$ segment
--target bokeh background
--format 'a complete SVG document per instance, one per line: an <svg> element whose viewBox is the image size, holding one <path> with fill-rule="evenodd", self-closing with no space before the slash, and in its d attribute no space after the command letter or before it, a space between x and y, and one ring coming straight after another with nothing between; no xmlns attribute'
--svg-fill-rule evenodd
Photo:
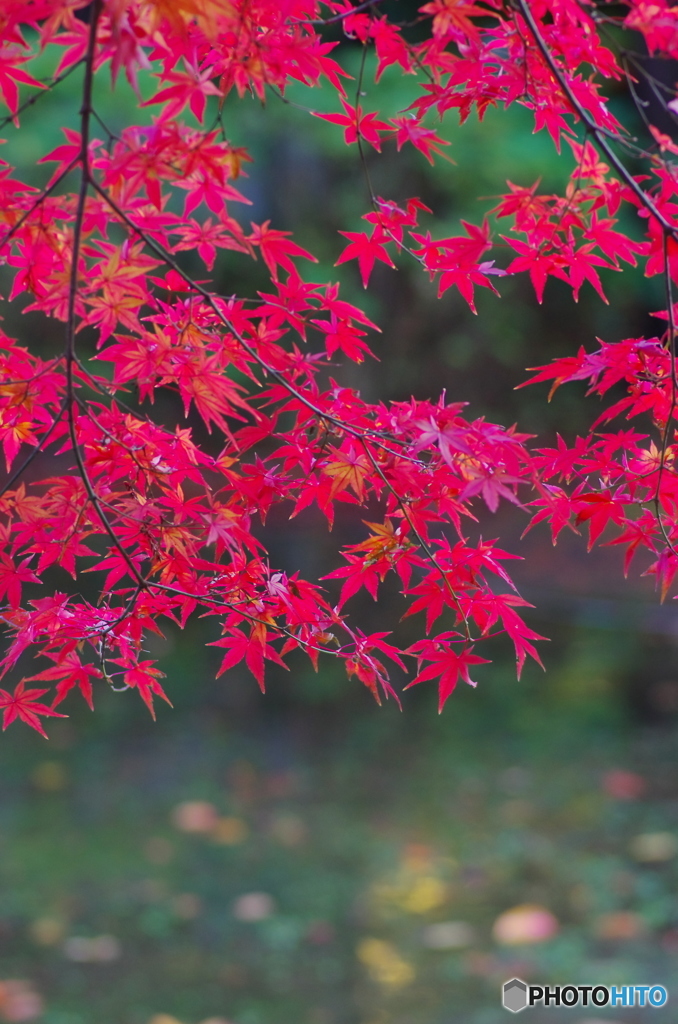
<svg viewBox="0 0 678 1024"><path fill-rule="evenodd" d="M155 724L132 694L100 693L94 716L74 699L50 728L50 741L13 725L0 742L0 1020L69 1024L500 1024L500 984L515 974L535 984L664 984L671 994L666 1010L528 1010L534 1024L608 1024L674 1021L678 989L678 618L671 600L661 607L647 578L624 579L615 548L586 553L585 539L567 533L556 548L541 527L522 540L526 511L511 508L481 518L471 535L501 536L506 547L524 556L515 573L523 595L535 605L529 624L551 639L541 646L547 674L531 664L518 683L510 650L498 640L476 690L460 689L438 717L433 687L407 692L403 710L379 706L326 662L316 676L300 658L289 674L272 672L266 696L238 669L215 682L217 624L208 618L149 643L162 660L174 709L160 706ZM249 147L255 160L238 184L253 206L231 212L289 230L322 261L302 271L309 280L334 280L383 327L372 343L380 361L334 368L335 375L373 398L438 397L469 401L469 413L514 423L551 445L557 430L569 438L598 414L594 402L570 385L547 403L545 386L516 390L530 367L594 342L655 331L650 313L662 305L657 284L632 271L603 274L609 306L586 288L576 306L567 287L550 281L542 308L524 279L503 279L500 299L481 291L476 318L452 291L440 300L415 263L401 257L397 272L378 265L365 295L352 266L332 267L344 244L336 230L357 230L369 201L358 153L344 146L338 129L308 115L307 109L334 110L332 96L295 87L282 99L227 101L223 118L232 143ZM376 194L399 201L417 195L437 212L429 225L439 236L458 233L459 217L478 222L510 180L526 186L541 178L544 191L564 188L571 166L518 108L442 128L454 165L386 148L366 158ZM329 536L320 517L307 512L288 523L285 509L262 530L277 567L321 575L337 565L336 547L359 536L350 508ZM33 161L61 141L60 126L77 126L78 73L6 129L4 154L26 178L40 184L49 172ZM59 351L61 328L3 303L4 329L44 352ZM377 88L367 59L363 103L394 114L412 102L413 82L388 71ZM259 265L222 253L217 282L224 293L254 294L267 283ZM96 83L95 108L112 134L131 118L133 98L123 81L114 93L103 76ZM398 597L385 586L383 604L354 598L350 610L365 628L392 628L402 612ZM339 36L341 61L357 75L360 50ZM612 100L633 131L635 114L620 92ZM170 418L177 412L170 395L156 407ZM407 643L410 619L397 635Z"/></svg>

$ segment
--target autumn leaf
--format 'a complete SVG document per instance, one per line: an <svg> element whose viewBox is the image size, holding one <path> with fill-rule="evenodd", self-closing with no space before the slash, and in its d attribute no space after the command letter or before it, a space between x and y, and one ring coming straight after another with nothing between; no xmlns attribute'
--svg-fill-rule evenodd
<svg viewBox="0 0 678 1024"><path fill-rule="evenodd" d="M78 688L91 710L93 710L92 684L94 679L102 678L102 671L93 664L83 663L76 651L71 651L64 654L60 653L54 654L47 653L46 656L55 661L54 665L40 673L27 678L26 681L45 681L56 682L56 691L52 706L55 707L63 701L72 688Z"/></svg>
<svg viewBox="0 0 678 1024"><path fill-rule="evenodd" d="M349 443L344 449L331 449L336 457L334 461L325 463L322 468L325 475L331 477L330 499L349 488L353 490L359 501L363 502L365 498L365 482L372 468L367 456L356 448L353 443Z"/></svg>
<svg viewBox="0 0 678 1024"><path fill-rule="evenodd" d="M335 266L357 258L363 287L367 288L375 261L379 260L391 267L395 266L384 244L388 241L380 230L375 229L370 237L366 233L346 232L339 232L345 237L351 240L349 245L344 249L336 262Z"/></svg>
<svg viewBox="0 0 678 1024"><path fill-rule="evenodd" d="M49 692L45 689L36 689L26 690L22 679L16 686L13 694L0 688L0 708L3 712L3 731L14 721L18 719L34 729L47 739L47 735L40 720L41 717L68 717L55 711L43 703L39 702L38 698Z"/></svg>
<svg viewBox="0 0 678 1024"><path fill-rule="evenodd" d="M477 685L470 677L470 667L477 664L490 663L488 660L473 654L473 645L461 646L459 637L452 633L443 633L432 639L419 641L410 647L407 653L416 655L419 663L426 661L431 662L404 688L407 689L421 682L437 678L439 679L439 689L438 712L442 712L444 705L460 679L472 686ZM458 645L455 647L453 641Z"/></svg>
<svg viewBox="0 0 678 1024"><path fill-rule="evenodd" d="M360 104L353 106L342 97L341 101L346 114L324 114L312 111L313 115L326 121L345 127L344 140L347 145L357 142L359 138L363 139L371 145L379 152L381 151L381 133L395 130L386 122L378 119L375 112L364 114Z"/></svg>
<svg viewBox="0 0 678 1024"><path fill-rule="evenodd" d="M591 4L426 0L414 22L395 18L391 7L335 0L319 13L313 0L115 0L87 5L87 20L76 17L82 0L12 0L0 17L0 96L13 123L0 159L0 250L7 309L0 336L0 437L8 471L0 495L0 599L6 636L3 671L37 655L50 665L1 694L5 726L17 719L43 733L42 718L77 691L89 703L100 678L120 690L137 690L152 713L163 675L146 653L149 639L201 615L217 619L224 672L244 666L264 688L266 661L287 667L287 656L332 657L379 700L396 694L385 665L404 666L395 635L361 632L344 609L359 591L383 600L386 581L403 598L410 655L418 659L417 683L437 679L441 709L460 679L468 683L490 636L514 650L517 675L542 639L530 626L508 567L516 556L480 536L481 501L493 512L507 500L558 536L589 523L589 546L603 538L623 555L625 569L644 550L663 600L675 585L678 502L673 286L678 280L678 180L675 139L651 125L623 125L627 71L601 33L610 31L623 53L629 33L640 33L652 56L678 59L675 9L641 0L607 6L604 26ZM458 374L453 403L389 370L387 359L401 359L403 330L426 349L428 328L417 319L428 297L454 289L476 314L476 296L510 275L504 305L529 281L540 304L553 277L575 302L588 283L591 301L605 301L606 274L636 265L647 277L662 276L659 335L616 337L567 348L524 383L572 384L596 398L596 411L574 440L553 421L555 441L540 441L467 408ZM448 160L445 122L461 125L494 109L498 139L505 110L519 104L533 131L548 133L557 151L568 140L562 184L496 182L473 221L459 220L434 188L430 207L405 191L406 174L378 162L382 146ZM367 331L380 331L372 316L307 266L332 250L327 225L345 238L336 266L354 261L366 289L377 262L409 268L396 334L377 340L384 370L367 378L354 365L370 354ZM313 505L340 534L341 566L325 577L341 587L336 607L318 581L276 561L299 547L268 542L291 518L297 531L312 528ZM300 89L316 89L331 112L311 114L339 128L334 142L352 149L367 188L343 190L341 201L322 185L306 109L294 103ZM248 119L236 115L237 98L254 98L271 120L286 102L284 126L256 149L261 166L249 181ZM65 133L55 147L49 131L26 143L19 118L32 117L39 97L58 87ZM106 129L90 101L123 71L136 94ZM292 171L313 215L299 243L287 190ZM342 35L355 40L365 58L349 99L345 86L352 47L338 44ZM500 403L501 374L479 386L485 406ZM616 286L611 325L634 323ZM242 224L242 205L270 210L271 219ZM558 298L552 335L566 339L568 323ZM407 75L407 108L394 110L402 75ZM63 93L60 78L81 63L83 71ZM367 537L353 536L353 512L369 526ZM445 615L448 631L420 639ZM392 91L372 88L384 73L392 76ZM503 240L493 235L494 216L502 221ZM151 87L138 95L139 69ZM634 138L633 167L623 144ZM399 378L395 400L383 389ZM512 146L529 144L515 129ZM32 679L51 689L25 690ZM510 328L511 306L498 315ZM377 193L390 180L393 196Z"/></svg>

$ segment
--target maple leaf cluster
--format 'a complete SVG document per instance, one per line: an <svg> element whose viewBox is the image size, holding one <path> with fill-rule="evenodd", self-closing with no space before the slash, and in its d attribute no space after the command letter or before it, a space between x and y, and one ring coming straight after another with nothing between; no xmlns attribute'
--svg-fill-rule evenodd
<svg viewBox="0 0 678 1024"><path fill-rule="evenodd" d="M74 689L92 706L96 687L135 688L148 707L166 695L144 639L199 612L219 618L222 673L243 662L263 691L266 661L281 665L298 648L317 666L320 653L337 658L376 696L398 697L388 670L415 658L420 669L410 684L438 679L440 707L483 657L473 652L489 635L506 634L514 644L518 673L540 637L521 618L524 606L503 563L517 556L471 535L479 503L494 512L502 501L534 507L533 523L549 522L554 536L587 523L591 545L610 527L628 562L643 549L664 597L678 572L678 391L672 287L678 280L678 168L670 159L678 148L651 124L646 147L630 141L606 103L604 84L632 76L622 58L600 33L607 22L642 34L656 56L678 57L678 8L636 0L614 7L576 0L434 1L419 7L416 41L374 3L261 0L12 0L0 11L0 94L10 132L18 130L23 112L70 74L81 75L80 129L64 129L64 142L39 160L53 169L42 188L19 181L10 162L0 162L0 260L9 283L7 298L60 323L64 342L46 358L0 332L0 438L8 474L0 492L0 613L9 636L1 670L13 671L26 652L48 659L49 667L0 692L5 727L17 718L36 729ZM365 231L342 231L336 245L336 265L355 262L366 288L376 261L414 260L442 294L454 286L473 311L476 287L496 290L503 276L527 274L541 303L550 277L567 283L575 301L587 283L605 300L602 273L641 263L647 276L663 275L668 297L660 336L607 342L538 368L532 382L586 381L592 394L614 398L583 439L531 449L524 433L466 415L463 404L439 399L374 404L326 374L329 363L365 360L374 323L332 283L312 280L314 256L269 222L246 222L246 191L239 181L251 156L224 133L221 108L250 93L262 101L293 83L328 87L336 108L307 111L334 126L362 160L366 147L411 146L430 163L446 155L438 121L520 103L571 158L571 177L562 195L540 194L539 183L514 183L478 224L465 223L457 236L438 238L419 220L433 213L419 198L366 196ZM343 563L321 583L272 567L258 528L274 505L294 516L315 505L331 527L338 507L355 506L366 525L364 539L341 550ZM409 616L421 614L426 635L403 651L382 632L366 635L351 622L344 605L363 588L376 599L387 575L398 581ZM375 51L377 80L391 67L410 77L413 102L391 119L370 108L341 62L346 50L356 46ZM141 74L153 93L138 105L138 122L99 140L94 77L122 75L138 93ZM221 249L264 264L270 284L254 296L222 296L209 278ZM206 448L186 422L153 420L153 401L161 391L176 395L186 416L197 417L219 440ZM46 51L60 54L51 80L35 77L33 62ZM74 582L59 593L43 581L53 565ZM186 271L189 250L206 268L198 281ZM628 150L648 171L634 176L623 162ZM81 595L95 578L100 597L94 603ZM641 431L610 423L640 416ZM25 689L32 679L55 689ZM80 339L95 336L95 355ZM624 228L632 213L637 237Z"/></svg>

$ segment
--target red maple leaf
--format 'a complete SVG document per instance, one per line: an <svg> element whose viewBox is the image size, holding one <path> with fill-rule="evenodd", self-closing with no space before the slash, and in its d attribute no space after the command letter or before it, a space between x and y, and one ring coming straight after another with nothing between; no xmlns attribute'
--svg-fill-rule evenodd
<svg viewBox="0 0 678 1024"><path fill-rule="evenodd" d="M247 666L257 681L262 692L265 690L264 677L264 659L270 660L287 669L286 665L278 653L267 641L267 631L265 623L253 623L250 635L246 636L241 629L230 628L227 636L218 641L213 642L211 646L225 647L227 651L216 676L221 675L244 659Z"/></svg>
<svg viewBox="0 0 678 1024"><path fill-rule="evenodd" d="M47 739L47 735L40 720L40 716L47 717L68 717L55 711L37 699L47 693L47 689L37 689L25 690L23 679L16 686L13 695L0 688L0 709L3 709L3 731L17 718L34 729Z"/></svg>
<svg viewBox="0 0 678 1024"><path fill-rule="evenodd" d="M32 559L32 555L22 561L19 565L15 565L11 557L4 552L0 551L0 598L5 595L11 607L18 607L21 601L22 583L27 582L39 583L41 579L27 566Z"/></svg>
<svg viewBox="0 0 678 1024"><path fill-rule="evenodd" d="M434 153L442 156L450 162L454 162L440 148L451 144L438 136L434 130L421 125L417 119L412 117L398 117L392 119L392 124L396 126L396 144L399 152L406 141L410 143L425 156L428 162L433 165L434 161L433 157Z"/></svg>
<svg viewBox="0 0 678 1024"><path fill-rule="evenodd" d="M566 272L567 258L558 252L548 252L539 246L509 238L505 238L509 245L516 250L519 254L507 268L507 274L514 274L528 270L539 304L543 302L544 291L547 280L550 275L570 283Z"/></svg>
<svg viewBox="0 0 678 1024"><path fill-rule="evenodd" d="M381 133L395 131L387 122L379 120L375 112L364 114L360 105L353 106L342 97L341 101L346 112L344 115L338 114L324 114L316 112L311 112L317 117L344 127L344 140L347 145L357 142L358 138L362 138L380 152L381 148Z"/></svg>
<svg viewBox="0 0 678 1024"><path fill-rule="evenodd" d="M34 78L18 66L27 61L27 57L22 55L13 47L5 45L0 47L0 92L12 115L16 113L19 102L19 91L17 83L21 83L41 89L46 89L45 85Z"/></svg>
<svg viewBox="0 0 678 1024"><path fill-rule="evenodd" d="M627 516L626 507L634 504L626 493L618 491L614 493L607 489L579 494L577 498L578 509L576 517L577 525L588 520L589 526L589 537L588 550L590 550L607 525L611 522L617 525L625 524Z"/></svg>
<svg viewBox="0 0 678 1024"><path fill-rule="evenodd" d="M467 39L477 41L479 37L478 29L470 19L475 16L484 16L487 12L473 3L469 3L464 0L433 0L420 8L421 13L427 13L433 15L433 33L435 38L442 39L449 37L458 42L464 43Z"/></svg>
<svg viewBox="0 0 678 1024"><path fill-rule="evenodd" d="M203 122L204 113L207 97L211 95L220 95L219 91L212 81L212 69L208 68L202 72L184 57L184 62L187 72L170 71L162 75L162 80L174 83L159 91L150 99L141 105L144 106L160 103L165 104L162 117L168 119L176 117L187 104L198 121Z"/></svg>
<svg viewBox="0 0 678 1024"><path fill-rule="evenodd" d="M277 267L280 266L292 274L296 274L296 269L291 257L304 258L317 263L316 257L289 239L291 232L273 229L269 227L271 221L266 221L260 225L252 223L252 234L248 239L252 244L259 247L263 258L271 273L273 280L277 282Z"/></svg>
<svg viewBox="0 0 678 1024"><path fill-rule="evenodd" d="M372 235L368 237L367 233L345 232L339 232L345 237L351 240L350 244L343 250L335 265L339 265L351 259L357 259L361 276L363 287L367 288L369 280L375 261L379 260L391 267L395 266L385 246L388 241L379 227L373 230Z"/></svg>
<svg viewBox="0 0 678 1024"><path fill-rule="evenodd" d="M651 512L646 510L637 520L624 523L625 530L620 534L602 546L626 545L626 550L624 558L624 575L627 576L631 562L636 552L641 545L656 553L656 543L659 533L659 526L655 517Z"/></svg>
<svg viewBox="0 0 678 1024"><path fill-rule="evenodd" d="M64 656L62 653L47 653L47 657L51 658L56 664L40 673L27 678L26 681L57 681L56 692L52 706L53 708L63 701L70 690L77 686L89 707L93 710L92 687L92 679L102 678L102 672L92 664L83 664L76 651L71 651Z"/></svg>
<svg viewBox="0 0 678 1024"><path fill-rule="evenodd" d="M406 653L417 655L418 663L425 661L431 662L404 688L407 689L421 682L439 677L439 698L438 709L440 714L445 703L454 690L460 678L473 687L477 684L469 677L470 666L475 664L490 663L488 660L473 654L473 645L467 645L460 649L453 646L453 642L460 643L461 639L457 634L446 632L432 639L421 640L410 647Z"/></svg>
<svg viewBox="0 0 678 1024"><path fill-rule="evenodd" d="M659 553L659 556L642 575L655 575L655 585L659 588L661 602L663 603L674 579L678 570L678 556L672 551L666 548Z"/></svg>
<svg viewBox="0 0 678 1024"><path fill-rule="evenodd" d="M154 663L149 659L127 667L123 675L123 682L126 687L137 688L144 702L147 706L154 720L156 716L153 704L153 695L159 696L171 706L171 702L167 696L158 680L166 674L154 667ZM125 659L111 659L115 664L125 664Z"/></svg>

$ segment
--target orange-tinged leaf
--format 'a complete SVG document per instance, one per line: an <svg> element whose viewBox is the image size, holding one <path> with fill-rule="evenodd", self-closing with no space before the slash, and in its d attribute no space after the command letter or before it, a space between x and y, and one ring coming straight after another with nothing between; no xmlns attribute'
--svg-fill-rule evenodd
<svg viewBox="0 0 678 1024"><path fill-rule="evenodd" d="M330 491L330 499L348 488L352 489L362 503L365 499L365 481L370 472L372 467L367 457L363 452L359 452L351 442L345 450L333 449L336 459L322 467L323 473L332 478L332 483Z"/></svg>

